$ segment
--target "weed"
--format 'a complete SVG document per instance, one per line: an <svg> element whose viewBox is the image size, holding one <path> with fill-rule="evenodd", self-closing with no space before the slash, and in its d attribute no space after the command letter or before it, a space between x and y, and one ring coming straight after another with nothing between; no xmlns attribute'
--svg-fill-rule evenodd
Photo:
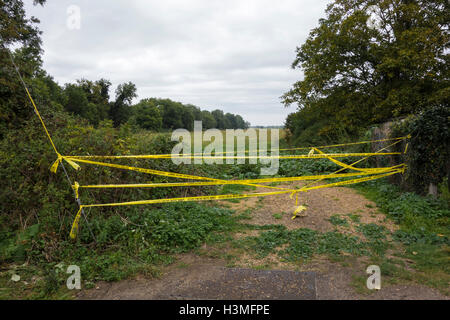
<svg viewBox="0 0 450 320"><path fill-rule="evenodd" d="M346 219L345 218L341 218L340 215L334 214L327 220L335 226L347 226L349 225Z"/></svg>
<svg viewBox="0 0 450 320"><path fill-rule="evenodd" d="M360 221L361 216L358 214L357 214L350 213L346 215L350 218L351 221L355 223L359 223Z"/></svg>

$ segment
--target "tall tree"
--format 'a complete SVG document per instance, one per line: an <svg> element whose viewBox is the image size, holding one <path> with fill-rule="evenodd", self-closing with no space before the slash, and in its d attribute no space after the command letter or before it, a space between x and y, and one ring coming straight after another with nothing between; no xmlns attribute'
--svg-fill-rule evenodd
<svg viewBox="0 0 450 320"><path fill-rule="evenodd" d="M212 115L215 119L217 128L220 129L226 129L225 116L222 110L220 110L218 109L211 112Z"/></svg>
<svg viewBox="0 0 450 320"><path fill-rule="evenodd" d="M296 119L301 126L318 126L316 132L325 136L332 136L341 131L355 133L358 128L399 116L420 111L431 105L448 103L449 93L449 35L450 5L447 0L383 0L379 1L365 0L335 0L326 10L327 18L319 20L319 26L313 29L305 43L297 48L297 56L291 67L301 69L305 72L303 80L296 82L290 90L281 97L285 105L297 104L299 109ZM376 25L368 23L369 16L376 19Z"/></svg>
<svg viewBox="0 0 450 320"><path fill-rule="evenodd" d="M130 106L133 99L137 97L136 90L136 86L131 82L121 84L117 87L116 92L116 96L115 101L111 104L110 113L110 117L113 121L115 127L119 126L127 121L131 114Z"/></svg>
<svg viewBox="0 0 450 320"><path fill-rule="evenodd" d="M134 116L136 120L136 124L140 127L147 130L159 131L162 127L162 117L161 110L156 106L154 102L149 99L142 99L138 104L133 107L134 111Z"/></svg>
<svg viewBox="0 0 450 320"><path fill-rule="evenodd" d="M26 82L39 72L42 64L41 55L42 51L41 44L40 32L37 26L39 21L36 17L27 18L25 13L23 1L19 0L0 0L0 66L0 108L0 137L8 129L16 126L29 117L32 111L19 79L18 78L11 63L7 49L15 46L16 50L13 53L15 62L18 66ZM38 4L43 5L46 0L35 0L34 5Z"/></svg>
<svg viewBox="0 0 450 320"><path fill-rule="evenodd" d="M203 129L207 130L208 129L215 128L216 126L216 121L215 119L209 111L205 110L201 112L201 117L203 128Z"/></svg>

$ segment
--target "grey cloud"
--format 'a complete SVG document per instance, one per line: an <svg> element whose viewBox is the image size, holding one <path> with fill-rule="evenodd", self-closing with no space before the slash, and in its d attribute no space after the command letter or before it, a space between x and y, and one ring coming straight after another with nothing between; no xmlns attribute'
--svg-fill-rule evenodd
<svg viewBox="0 0 450 320"><path fill-rule="evenodd" d="M68 0L50 1L43 7L33 7L30 0L25 0L28 12L41 20L44 48L44 67L61 84L84 78L95 80L103 77L110 80L114 86L126 81L132 81L137 85L139 98L154 97L170 98L185 103L191 103L209 110L220 108L227 112L238 113L254 125L280 125L293 108L286 109L281 105L279 97L296 81L302 77L301 71L289 69L295 55L295 48L305 40L311 28L316 26L319 18L323 17L328 0L270 0L194 1L102 0ZM72 4L81 8L81 30L70 30L66 27L67 9Z"/></svg>

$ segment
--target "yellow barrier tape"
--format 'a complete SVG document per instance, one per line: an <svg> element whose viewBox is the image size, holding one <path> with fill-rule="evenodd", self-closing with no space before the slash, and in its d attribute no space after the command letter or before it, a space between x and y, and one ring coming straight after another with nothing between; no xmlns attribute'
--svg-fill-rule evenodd
<svg viewBox="0 0 450 320"><path fill-rule="evenodd" d="M301 205L302 206L298 206L296 210L295 210L291 219L294 220L298 215L299 214L307 209L305 206Z"/></svg>
<svg viewBox="0 0 450 320"><path fill-rule="evenodd" d="M404 172L404 169L400 169L395 171L383 174L367 177L349 180L347 181L342 181L329 184L316 186L312 187L304 187L299 189L299 191L303 192L307 191L312 190L323 188L339 186L358 183L377 179L389 176L395 174Z"/></svg>
<svg viewBox="0 0 450 320"><path fill-rule="evenodd" d="M115 164L109 163L99 162L88 160L77 159L76 161L85 163L121 169L156 175L169 177L176 178L196 180L208 180L210 181L225 182L229 180L224 180L206 177L176 173L169 172L151 169L136 167ZM267 188L283 190L294 191L293 190L285 188L270 186L246 183L241 183L244 185Z"/></svg>
<svg viewBox="0 0 450 320"><path fill-rule="evenodd" d="M392 172L368 177L339 182L307 188L303 188L296 190L286 190L263 193L239 194L216 195L208 196L183 197L177 198L158 199L123 202L116 203L94 204L81 205L73 224L72 230L77 230L82 208L93 207L107 207L118 206L139 205L150 204L167 203L180 202L201 201L220 200L244 198L258 197L291 193L304 192L310 190L334 186L347 185L381 178L398 173L403 171L405 169L401 169ZM297 208L295 212L300 213L301 209ZM73 233L74 234L71 230L71 238Z"/></svg>
<svg viewBox="0 0 450 320"><path fill-rule="evenodd" d="M53 141L42 118L33 99L32 98L30 93L28 89L24 84L25 89L28 96L39 119L52 146L55 152L55 153L59 154Z"/></svg>
<svg viewBox="0 0 450 320"><path fill-rule="evenodd" d="M389 167L379 168L358 168L351 165L348 165L344 163L337 160L330 156L327 156L326 158L336 164L346 169L349 169L362 172L370 172L375 173L379 172L379 173L391 170L396 166ZM313 149L323 155L325 155L325 153L320 150L316 148Z"/></svg>
<svg viewBox="0 0 450 320"><path fill-rule="evenodd" d="M12 62L16 69L28 96L50 142L58 157L49 169L56 174L59 165L64 160L76 170L80 170L80 166L75 162L82 162L102 166L118 168L169 177L196 180L205 180L209 182L137 184L115 185L96 185L80 186L78 182L74 183L73 187L77 200L79 196L79 188L147 187L180 186L223 184L238 184L282 190L272 192L248 194L238 194L174 198L113 203L81 205L74 219L70 233L70 238L75 239L78 233L80 219L83 207L98 207L164 203L184 201L200 201L257 197L289 193L291 198L295 194L297 207L294 212L293 219L301 212L306 210L306 206L298 206L298 192L304 192L310 190L335 186L345 185L377 179L398 173L403 173L406 167L404 164L385 168L357 168L353 166L371 156L390 155L399 155L399 152L390 152L380 153L380 151L387 149L389 146L379 150L375 153L337 153L326 154L318 149L353 145L385 141L397 141L393 145L405 139L410 139L411 135L404 137L347 143L316 147L308 147L281 149L279 151L311 149L307 155L248 156L236 156L235 151L229 152L216 152L214 156L207 156L197 153L187 155L175 156L166 154L160 155L137 155L115 156L63 156L57 151L56 147L33 99L16 66L11 54L9 53ZM196 158L209 159L250 159L254 158L267 159L313 159L326 158L343 168L329 175L295 177L243 180L224 180L155 170L114 164L83 160L88 158L115 159L127 158L144 159ZM290 181L315 179L315 183L328 178L349 177L356 175L370 175L372 176L312 187L308 184L298 190L254 184L256 183ZM352 157L361 156L366 157L348 165L333 158ZM359 173L337 174L341 171L347 169L358 171ZM233 156L217 156L221 154L228 154L233 152ZM407 143L403 154L409 148ZM314 154L315 149L320 154Z"/></svg>
<svg viewBox="0 0 450 320"><path fill-rule="evenodd" d="M169 158L173 155L169 154L161 154L157 155L133 155L113 156L95 155L73 156L68 156L66 157L81 159L85 158L86 159L109 159L132 158L146 156L150 156L156 158L156 159L161 158ZM404 140L410 138L410 134L408 136L393 138L365 141L332 145L318 146L314 148L319 148L321 149L325 148L338 147L370 143L378 142L391 141ZM299 148L284 148L278 150L280 151L306 150L313 150L311 149L315 147L298 147ZM215 152L215 154L221 154L238 153L235 151L230 151L226 152ZM192 155L195 156L200 156L204 153L187 153L186 156ZM272 151L270 150L259 150L259 152ZM249 153L251 150L245 150L244 153Z"/></svg>
<svg viewBox="0 0 450 320"><path fill-rule="evenodd" d="M62 157L66 160L69 159L75 161L80 161L84 159L98 159L96 158L103 159L200 159L198 158L205 159L319 159L331 157L336 158L368 156L377 156L394 155L398 155L403 154L400 152L388 152L384 153L332 153L328 154L294 155L287 155L265 156L205 156L201 155L197 156L189 155L134 155L112 156L66 156Z"/></svg>
<svg viewBox="0 0 450 320"><path fill-rule="evenodd" d="M263 193L239 194L214 195L206 196L183 197L175 198L158 199L146 200L142 200L126 202L112 203L98 204L94 204L82 205L83 208L92 207L101 207L124 206L133 205L154 204L163 203L182 202L199 201L222 200L244 198L258 197L283 194L292 193L292 190L282 190L284 191L279 191Z"/></svg>
<svg viewBox="0 0 450 320"><path fill-rule="evenodd" d="M373 172L356 172L354 173L335 174L317 175L307 176L287 177L265 178L256 179L238 180L209 181L207 182L187 182L165 183L131 184L117 184L83 185L79 185L79 188L140 188L173 187L207 186L216 185L248 184L282 182L287 182L309 180L352 177L366 175L373 175ZM405 165L402 164L400 165L391 167L392 171ZM381 172L387 172L391 170L384 170Z"/></svg>
<svg viewBox="0 0 450 320"><path fill-rule="evenodd" d="M75 193L75 196L77 200L79 197L79 190L80 186L78 182L75 181L73 186L72 187Z"/></svg>
<svg viewBox="0 0 450 320"><path fill-rule="evenodd" d="M117 203L84 205L80 208L87 207L118 206L130 205L163 203L185 201L198 201L230 199L266 196L280 194L291 193L291 198L295 193L297 209L294 212L293 218L306 209L304 206L298 206L298 192L304 192L309 190L357 183L377 179L401 172L403 172L405 168L404 164L385 168L357 168L353 165L365 159L361 159L349 165L347 165L337 160L331 158L332 154L326 154L319 150L319 154L312 155L313 148L307 157L321 158L326 158L343 167L333 174L325 175L298 177L270 178L235 181L225 180L175 173L143 168L86 160L78 158L65 157L70 160L90 164L129 170L169 177L196 180L208 180L208 182L170 183L150 184L108 185L86 186L78 186L78 188L83 187L133 187L145 185L146 186L187 186L198 185L221 184L239 184L255 186L267 188L281 189L283 191L270 192L264 193L223 195L192 197L147 200ZM335 178L356 175L371 175L368 177L355 179L312 187L306 186L296 190L259 185L254 183L291 181L300 180L314 179L318 178L318 181L328 178ZM367 159L371 155L376 155L393 154L391 153L381 153L379 152L391 146L387 146L374 153L364 153ZM357 173L343 174L336 174L340 171L348 169L358 171ZM397 144L400 140L392 144ZM342 156L342 154L337 154L337 156Z"/></svg>
<svg viewBox="0 0 450 320"><path fill-rule="evenodd" d="M76 215L71 229L70 234L69 234L71 239L75 239L78 233L79 226L79 222L81 215L83 206L80 206L80 207Z"/></svg>
<svg viewBox="0 0 450 320"><path fill-rule="evenodd" d="M389 145L378 150L376 153L378 153L391 147L401 142L403 140L398 140L393 143ZM369 156L362 158L350 164L352 167L358 163L363 161L369 158ZM308 184L307 186L309 186L317 183L323 180L323 178L319 179L318 180ZM347 168L342 168L332 173L335 174L336 174L346 169Z"/></svg>
<svg viewBox="0 0 450 320"><path fill-rule="evenodd" d="M60 163L64 160L76 170L80 170L81 169L79 165L66 157L61 156L58 152L57 154L58 158L57 159L52 165L50 169L52 171L50 172L56 173L58 167Z"/></svg>

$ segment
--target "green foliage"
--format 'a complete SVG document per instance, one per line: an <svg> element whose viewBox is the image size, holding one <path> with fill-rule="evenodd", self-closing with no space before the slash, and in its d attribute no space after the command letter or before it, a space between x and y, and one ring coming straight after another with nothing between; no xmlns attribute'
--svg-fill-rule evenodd
<svg viewBox="0 0 450 320"><path fill-rule="evenodd" d="M131 82L121 84L117 87L116 92L116 100L112 103L109 111L110 115L110 119L112 119L115 127L117 127L124 123L128 121L128 120L131 115L130 106L133 98L138 97L136 93L137 89L135 85Z"/></svg>
<svg viewBox="0 0 450 320"><path fill-rule="evenodd" d="M32 77L39 73L44 73L41 69L42 62L41 57L42 50L41 45L40 31L36 25L40 22L35 18L27 18L24 8L23 1L19 0L13 1L0 1L0 20L1 24L0 33L0 76L0 139L8 129L16 128L20 126L24 120L28 119L33 114L23 90L22 85L11 63L7 48L16 48L12 54L18 66L21 70L24 80L28 83ZM34 4L44 4L46 0L34 1Z"/></svg>
<svg viewBox="0 0 450 320"><path fill-rule="evenodd" d="M22 231L16 234L9 232L4 232L0 233L0 256L5 260L11 260L19 262L24 262L27 257L27 251L29 251L31 247L32 241L35 240L39 232L39 224L35 224Z"/></svg>
<svg viewBox="0 0 450 320"><path fill-rule="evenodd" d="M281 257L287 261L294 262L299 262L310 259L315 254L325 254L335 258L345 253L357 255L368 254L372 253L377 255L381 254L379 248L375 247L373 242L369 241L365 242L356 237L343 234L336 231L321 233L317 231L306 228L301 228L289 231L283 225L276 225L272 226L264 226L267 228L272 228L272 230L262 232L259 236L249 237L234 241L236 245L253 250L260 259L271 253L276 253ZM383 241L378 242L385 247L388 245Z"/></svg>
<svg viewBox="0 0 450 320"><path fill-rule="evenodd" d="M382 122L391 118L419 112L435 104L448 104L448 91L449 57L446 51L448 47L449 35L447 31L450 11L448 1L442 0L429 2L424 0L410 1L385 0L376 2L369 0L334 0L326 10L327 17L319 20L319 26L311 31L307 40L297 50L297 55L291 67L302 69L305 78L295 83L292 88L281 97L286 105L298 104L298 111L287 118L286 126L297 139L297 143L315 143L325 140L337 140L341 136L347 134L356 136L362 128L366 128L371 124ZM368 8L372 5L377 5L380 28L371 28L366 24L370 14Z"/></svg>
<svg viewBox="0 0 450 320"><path fill-rule="evenodd" d="M336 171L339 167L335 164L327 159L301 159L300 161L297 159L280 159L279 174L283 176L291 176L312 175L321 173L328 172Z"/></svg>
<svg viewBox="0 0 450 320"><path fill-rule="evenodd" d="M94 82L82 79L75 84L66 84L62 93L64 101L63 103L66 111L78 115L88 120L93 125L97 126L102 121L108 118L109 110L109 88L111 84L108 80L102 79ZM59 88L57 84L53 83L53 86Z"/></svg>
<svg viewBox="0 0 450 320"><path fill-rule="evenodd" d="M162 126L163 120L160 109L154 104L156 103L144 99L138 104L133 107L133 112L135 116L136 124L140 127L147 130L157 131L161 130Z"/></svg>
<svg viewBox="0 0 450 320"><path fill-rule="evenodd" d="M400 230L396 231L393 235L396 240L408 245L416 243L424 243L440 245L443 244L449 244L450 233L448 227L450 216L450 210L446 202L438 199L434 199L430 197L423 197L413 193L405 193L401 191L399 187L387 183L382 181L373 181L354 186L359 190L367 197L376 203L379 208L400 225ZM380 233L367 225L361 229L369 235Z"/></svg>
<svg viewBox="0 0 450 320"><path fill-rule="evenodd" d="M328 220L330 221L330 223L336 226L348 226L348 222L345 218L341 218L340 215L334 214L336 215L332 215Z"/></svg>
<svg viewBox="0 0 450 320"><path fill-rule="evenodd" d="M193 130L194 120L202 121L203 128L204 130L213 128L226 129L248 128L248 124L243 120L241 116L228 113L225 116L221 110L216 110L212 112L204 110L202 111L199 107L189 104L186 105L169 99L150 98L141 100L138 104L132 107L132 113L137 125L142 128L157 131L161 129L166 130L172 130L182 128L189 130ZM218 113L220 116L220 122L217 117Z"/></svg>
<svg viewBox="0 0 450 320"><path fill-rule="evenodd" d="M350 219L352 222L359 223L360 221L360 217L362 217L358 214L354 214L350 213L346 215L350 218Z"/></svg>
<svg viewBox="0 0 450 320"><path fill-rule="evenodd" d="M415 116L409 117L405 121L398 123L394 129L393 134L397 134L406 133L411 134L411 138L407 153L404 160L408 167L406 174L406 183L414 188L414 190L420 194L424 194L427 188L430 183L437 185L447 178L447 183L450 172L450 108L446 105L437 105Z"/></svg>

